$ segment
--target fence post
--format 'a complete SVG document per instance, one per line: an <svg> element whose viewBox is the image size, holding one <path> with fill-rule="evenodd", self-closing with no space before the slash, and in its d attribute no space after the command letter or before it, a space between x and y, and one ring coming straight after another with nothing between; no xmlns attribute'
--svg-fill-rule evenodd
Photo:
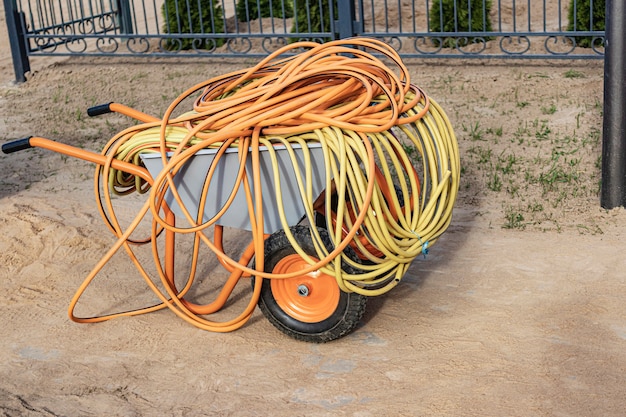
<svg viewBox="0 0 626 417"><path fill-rule="evenodd" d="M24 13L18 11L16 0L4 0L5 15L13 63L14 71L17 83L22 83L26 81L25 74L30 70L30 66L25 37L25 17Z"/></svg>
<svg viewBox="0 0 626 417"><path fill-rule="evenodd" d="M132 15L130 5L130 0L117 0L117 6L118 20L120 28L120 32L123 34L134 34Z"/></svg>
<svg viewBox="0 0 626 417"><path fill-rule="evenodd" d="M601 206L610 209L620 206L626 206L626 71L624 67L626 63L626 54L624 48L626 48L626 5L623 0L607 0L606 7L605 55L604 64L604 98L603 121Z"/></svg>
<svg viewBox="0 0 626 417"><path fill-rule="evenodd" d="M354 25L355 19L355 11L354 0L336 0L338 4L338 8L337 9L338 13L336 27L338 27L338 34L340 39L343 39L351 37L355 35Z"/></svg>

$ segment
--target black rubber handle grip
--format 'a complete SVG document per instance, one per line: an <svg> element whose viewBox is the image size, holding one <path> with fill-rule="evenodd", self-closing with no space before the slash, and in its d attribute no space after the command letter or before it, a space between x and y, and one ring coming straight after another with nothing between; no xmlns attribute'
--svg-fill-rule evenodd
<svg viewBox="0 0 626 417"><path fill-rule="evenodd" d="M113 103L105 103L107 104L96 105L98 106L91 107L87 110L87 114L91 117L98 116L104 114L111 113L112 111L109 105Z"/></svg>
<svg viewBox="0 0 626 417"><path fill-rule="evenodd" d="M31 148L30 141L30 137L25 138L6 143L2 145L2 153L8 154Z"/></svg>

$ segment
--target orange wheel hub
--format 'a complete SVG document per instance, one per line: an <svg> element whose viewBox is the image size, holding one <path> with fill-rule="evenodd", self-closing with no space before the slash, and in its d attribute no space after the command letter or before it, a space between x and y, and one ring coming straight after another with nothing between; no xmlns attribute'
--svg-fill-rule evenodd
<svg viewBox="0 0 626 417"><path fill-rule="evenodd" d="M340 289L334 277L317 271L313 271L296 277L284 279L271 279L270 283L273 296L280 308L290 316L302 322L313 323L322 321L330 317L336 311L340 297ZM292 273L299 270L303 270L310 266L298 254L292 254L280 260L275 266L272 272L277 274Z"/></svg>

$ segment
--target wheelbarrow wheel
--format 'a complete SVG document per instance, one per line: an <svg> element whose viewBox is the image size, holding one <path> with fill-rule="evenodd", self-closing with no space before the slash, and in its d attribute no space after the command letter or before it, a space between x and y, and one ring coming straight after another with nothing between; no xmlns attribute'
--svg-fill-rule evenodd
<svg viewBox="0 0 626 417"><path fill-rule="evenodd" d="M322 343L337 339L353 331L360 322L366 307L366 296L341 291L335 277L314 270L314 272L284 279L264 279L258 304L263 314L276 328L293 338L307 342ZM265 244L265 271L282 274L304 269L310 265L296 252L283 230L270 235ZM312 241L310 228L304 226L295 226L290 229L299 246L312 258L317 259L317 255ZM323 242L330 252L333 246L326 230L318 229ZM345 270L350 267L344 264L341 268Z"/></svg>

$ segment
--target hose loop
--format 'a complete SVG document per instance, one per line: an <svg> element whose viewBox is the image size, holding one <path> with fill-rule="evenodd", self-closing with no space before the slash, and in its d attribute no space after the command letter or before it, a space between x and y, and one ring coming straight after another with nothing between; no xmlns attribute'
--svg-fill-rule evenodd
<svg viewBox="0 0 626 417"><path fill-rule="evenodd" d="M202 316L221 309L237 281L245 275L278 280L317 270L335 277L341 290L375 297L396 287L415 258L426 254L449 225L459 185L460 162L457 141L449 121L440 106L412 81L409 72L396 52L383 42L365 37L324 43L302 42L286 45L252 67L216 77L189 88L169 105L162 119L141 123L116 134L102 150L109 163L96 169L95 190L101 214L118 241L91 272L71 302L70 315L76 321L100 321L123 315L134 315L166 307L197 327L215 331L233 331L249 319L260 294L260 278L243 313L230 320L215 323ZM157 294L160 303L148 308L104 316L78 319L72 312L84 289L118 250L124 248L149 287ZM232 274L213 303L199 307L183 297L195 280L200 247L207 247ZM276 274L262 269L268 216L274 216L295 250L308 264L304 271ZM291 187L309 224L326 227L334 246L327 250L315 226L311 228L318 257L312 258L300 247L291 233L283 190ZM225 214L234 209L248 219L253 241L238 260L227 253L221 242ZM190 271L181 289L176 286L171 265L175 248L159 245L163 233L171 239L178 234L194 236ZM194 159L209 150L213 156L205 174L197 180L196 205L189 205L181 179ZM145 204L129 225L123 227L116 214L112 197L136 193L146 194ZM162 168L151 181L111 168L114 158L142 166L149 154L161 156ZM152 246L153 258L163 291L143 267L129 244L149 242ZM212 212L208 207L216 183L224 184L223 199ZM143 239L130 238L145 218L152 223L150 236ZM235 155L235 167L228 165L230 182L221 180L227 161ZM275 195L276 210L268 212L263 200ZM181 103L196 95L192 109L181 109ZM321 195L312 188L317 179L325 185ZM273 180L268 188L262 180L269 175ZM343 270L346 264L359 273ZM319 149L319 157L314 156L313 149Z"/></svg>

